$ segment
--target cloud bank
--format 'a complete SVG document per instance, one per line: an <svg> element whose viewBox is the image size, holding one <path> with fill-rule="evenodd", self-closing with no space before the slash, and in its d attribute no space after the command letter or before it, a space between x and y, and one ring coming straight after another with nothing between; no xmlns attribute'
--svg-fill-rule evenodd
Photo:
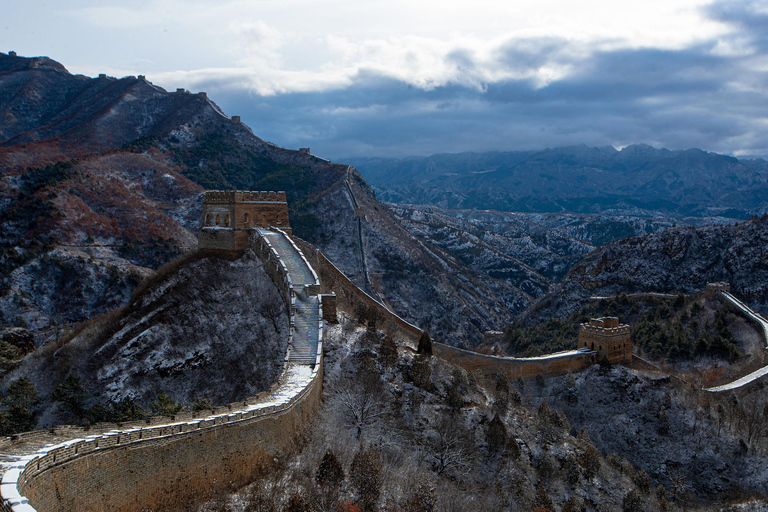
<svg viewBox="0 0 768 512"><path fill-rule="evenodd" d="M768 155L768 8L756 1L702 3L696 0L628 2L542 0L536 3L497 2L414 2L274 0L224 2L213 7L203 1L153 0L128 4L82 1L55 15L83 28L82 42L108 34L114 44L78 53L73 65L64 55L49 54L75 71L87 73L140 74L169 89L205 90L229 114L240 115L261 137L287 147L312 147L314 153L334 159L362 155L400 156L438 152L531 149L579 143L621 146L640 142L672 148L696 147L736 155Z"/></svg>

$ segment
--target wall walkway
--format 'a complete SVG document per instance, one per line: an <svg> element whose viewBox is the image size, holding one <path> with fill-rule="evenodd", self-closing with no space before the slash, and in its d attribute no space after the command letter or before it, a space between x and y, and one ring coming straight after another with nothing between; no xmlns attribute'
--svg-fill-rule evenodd
<svg viewBox="0 0 768 512"><path fill-rule="evenodd" d="M756 327L762 334L766 349L768 349L768 321L737 298L726 291L720 291L717 296L722 298L724 302L746 316ZM710 388L705 388L705 391L714 392L721 392L732 391L743 387L755 381L768 374L768 365L738 379L732 382Z"/></svg>
<svg viewBox="0 0 768 512"><path fill-rule="evenodd" d="M216 486L227 487L246 483L259 468L260 462L271 459L276 453L289 447L294 437L319 408L322 388L322 306L316 274L302 254L283 232L262 232L253 245L279 289L284 293L291 310L291 338L284 370L279 382L270 392L219 409L213 414L194 419L158 418L130 425L117 425L106 433L71 440L22 456L4 473L0 487L3 512L93 511L184 510L189 501Z"/></svg>

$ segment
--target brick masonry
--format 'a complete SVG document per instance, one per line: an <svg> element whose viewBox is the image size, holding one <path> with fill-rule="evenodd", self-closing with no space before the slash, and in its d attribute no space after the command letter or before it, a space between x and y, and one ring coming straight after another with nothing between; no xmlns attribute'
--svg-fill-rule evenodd
<svg viewBox="0 0 768 512"><path fill-rule="evenodd" d="M68 510L91 511L186 510L189 505L215 488L228 488L244 485L258 472L262 462L289 448L302 428L317 411L320 403L322 376L321 370L311 384L288 405L253 415L226 417L220 422L213 420L145 430L76 443L68 447L55 450L35 462L29 463L18 488L40 512Z"/></svg>
<svg viewBox="0 0 768 512"><path fill-rule="evenodd" d="M247 248L251 232L256 228L276 227L291 235L286 197L285 192L263 191L205 191L203 200L201 228L198 235L198 244L200 249L241 250Z"/></svg>

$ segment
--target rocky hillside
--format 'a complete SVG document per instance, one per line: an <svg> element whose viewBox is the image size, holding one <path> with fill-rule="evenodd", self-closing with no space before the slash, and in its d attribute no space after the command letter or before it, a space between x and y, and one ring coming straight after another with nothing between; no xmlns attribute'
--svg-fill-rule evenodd
<svg viewBox="0 0 768 512"><path fill-rule="evenodd" d="M761 510L765 508L768 436L765 429L754 429L767 419L763 408L754 406L766 397L764 389L738 399L708 396L667 378L622 368L596 365L576 375L509 381L503 374L490 382L477 382L473 375L436 358L420 356L395 344L385 333L369 331L344 314L339 323L328 330L323 404L317 419L306 431L296 449L272 461L253 483L233 495L220 495L197 509L201 512L268 510L395 510L407 512L460 511L604 511ZM747 500L753 508L723 508Z"/></svg>
<svg viewBox="0 0 768 512"><path fill-rule="evenodd" d="M768 267L766 263L766 247L768 243L768 216L763 216L740 224L700 227L675 227L662 232L615 241L589 254L570 271L561 282L541 298L525 315L527 320L534 323L542 319L565 316L579 309L587 298L621 293L652 292L688 293L702 289L708 282L721 281L730 282L733 293L764 312L768 303Z"/></svg>
<svg viewBox="0 0 768 512"><path fill-rule="evenodd" d="M0 235L0 324L31 329L39 344L56 337L64 327L126 303L132 287L154 268L195 246L203 189L287 190L293 233L317 245L357 282L414 322L424 325L441 338L455 343L476 344L483 330L504 325L530 302L530 295L513 284L467 269L463 263L430 244L414 240L381 204L355 169L296 151L284 149L257 138L248 127L225 116L205 94L165 91L141 78L86 77L70 75L63 66L47 58L23 58L0 54L0 216L5 228ZM66 298L56 291L65 288L70 292Z"/></svg>
<svg viewBox="0 0 768 512"><path fill-rule="evenodd" d="M761 160L742 160L697 149L671 151L640 144L628 146L619 151L611 147L591 148L583 145L527 152L450 154L402 159L371 158L350 160L376 188L382 198L389 201L432 204L446 208L466 208L534 212L580 212L585 213L614 212L633 213L658 211L680 215L722 215L744 219L753 214L763 214L768 208L768 162Z"/></svg>
<svg viewBox="0 0 768 512"><path fill-rule="evenodd" d="M116 420L148 410L159 395L166 395L172 401L190 407L194 402L219 405L242 399L270 387L281 371L288 340L288 317L283 299L254 254L248 251L234 262L214 256L191 254L164 267L127 306L99 318L69 339L50 343L24 359L21 365L4 379L4 388L17 379L27 378L34 384L39 401L34 410L36 427L72 422Z"/></svg>
<svg viewBox="0 0 768 512"><path fill-rule="evenodd" d="M660 217L641 217L576 214L551 214L508 212L485 210L450 210L428 205L411 205L388 203L390 210L401 224L413 235L445 250L468 266L495 278L502 279L534 296L546 292L553 281L560 281L570 268L590 252L607 243L618 239L664 230L676 224L672 219Z"/></svg>

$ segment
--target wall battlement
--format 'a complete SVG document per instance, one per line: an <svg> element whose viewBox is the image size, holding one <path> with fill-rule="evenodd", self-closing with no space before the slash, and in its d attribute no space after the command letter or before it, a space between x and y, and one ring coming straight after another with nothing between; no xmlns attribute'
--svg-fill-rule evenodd
<svg viewBox="0 0 768 512"><path fill-rule="evenodd" d="M251 202L249 201L264 202L287 202L285 191L244 191L230 190L228 191L208 191L204 192L204 203Z"/></svg>
<svg viewBox="0 0 768 512"><path fill-rule="evenodd" d="M288 215L286 193L282 191L205 191L203 198L203 207L201 227L198 238L198 245L200 249L241 250L248 247L250 233L257 228L278 228L290 235L291 231Z"/></svg>
<svg viewBox="0 0 768 512"><path fill-rule="evenodd" d="M604 317L596 319L592 319L587 323L580 324L578 339L578 348L584 348L598 352L596 357L600 360L604 359L611 363L627 362L632 360L632 351L630 325L620 324L617 317Z"/></svg>

